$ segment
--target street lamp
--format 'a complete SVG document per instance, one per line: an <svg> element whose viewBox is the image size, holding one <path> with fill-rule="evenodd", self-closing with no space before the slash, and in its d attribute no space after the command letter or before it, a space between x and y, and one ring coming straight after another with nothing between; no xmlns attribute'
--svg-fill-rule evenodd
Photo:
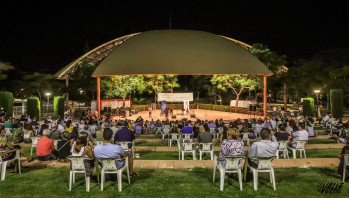
<svg viewBox="0 0 349 198"><path fill-rule="evenodd" d="M320 92L320 90L314 90L314 92L316 95L317 113L318 114L317 117L320 118L321 116L320 110L319 107L319 100L318 95Z"/></svg>
<svg viewBox="0 0 349 198"><path fill-rule="evenodd" d="M49 98L51 94L52 93L48 92L44 94L47 96L47 114L48 116L49 108Z"/></svg>

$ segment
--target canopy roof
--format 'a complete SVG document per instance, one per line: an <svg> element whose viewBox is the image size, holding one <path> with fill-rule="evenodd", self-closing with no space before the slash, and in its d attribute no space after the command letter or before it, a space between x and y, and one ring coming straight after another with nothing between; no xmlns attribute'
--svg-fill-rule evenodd
<svg viewBox="0 0 349 198"><path fill-rule="evenodd" d="M65 76L79 63L85 61L98 65L93 74L94 77L99 76L126 75L153 74L201 75L228 74L256 74L271 75L272 73L268 68L247 50L252 47L244 43L227 37L221 36L206 32L187 30L155 30L124 36L109 42L98 47L74 61L56 74L58 78Z"/></svg>

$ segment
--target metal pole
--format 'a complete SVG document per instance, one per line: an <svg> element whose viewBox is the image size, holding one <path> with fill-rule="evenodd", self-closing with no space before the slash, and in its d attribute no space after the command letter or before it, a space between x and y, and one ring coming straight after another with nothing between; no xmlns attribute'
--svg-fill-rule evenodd
<svg viewBox="0 0 349 198"><path fill-rule="evenodd" d="M47 117L49 113L49 96L47 96Z"/></svg>
<svg viewBox="0 0 349 198"><path fill-rule="evenodd" d="M266 116L267 116L267 77L265 74L263 77L264 86L263 95L263 115Z"/></svg>
<svg viewBox="0 0 349 198"><path fill-rule="evenodd" d="M101 106L100 95L100 76L98 76L97 79L97 103L98 117L100 117Z"/></svg>

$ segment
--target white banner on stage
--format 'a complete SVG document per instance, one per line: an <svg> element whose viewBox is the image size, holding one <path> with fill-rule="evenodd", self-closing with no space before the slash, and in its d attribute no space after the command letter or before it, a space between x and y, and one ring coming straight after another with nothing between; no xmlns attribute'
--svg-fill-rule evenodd
<svg viewBox="0 0 349 198"><path fill-rule="evenodd" d="M258 104L254 101L246 100L239 100L238 103L238 107L248 108L250 104ZM236 100L231 100L230 105L231 106L235 107L236 103Z"/></svg>
<svg viewBox="0 0 349 198"><path fill-rule="evenodd" d="M104 107L111 107L109 108L114 109L118 108L123 107L123 100L101 100L101 105L102 111ZM125 107L131 107L131 101L129 100L125 100Z"/></svg>
<svg viewBox="0 0 349 198"><path fill-rule="evenodd" d="M192 101L193 101L193 93L158 93L158 99L156 100L160 101L175 102Z"/></svg>

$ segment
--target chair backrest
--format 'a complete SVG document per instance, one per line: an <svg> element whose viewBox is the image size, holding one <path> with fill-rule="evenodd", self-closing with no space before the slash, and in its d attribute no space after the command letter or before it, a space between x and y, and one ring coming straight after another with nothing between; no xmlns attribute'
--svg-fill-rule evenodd
<svg viewBox="0 0 349 198"><path fill-rule="evenodd" d="M249 139L248 135L250 134L248 132L244 132L246 133L243 133L243 140L245 140Z"/></svg>
<svg viewBox="0 0 349 198"><path fill-rule="evenodd" d="M215 128L210 128L210 134L213 135L215 131Z"/></svg>
<svg viewBox="0 0 349 198"><path fill-rule="evenodd" d="M32 143L32 145L36 145L38 141L40 138L41 137L31 137Z"/></svg>
<svg viewBox="0 0 349 198"><path fill-rule="evenodd" d="M236 156L232 157L219 158L219 160L224 160L226 161L225 168L227 170L234 170L241 169L242 167L242 161L244 157L242 156L237 156L235 157Z"/></svg>
<svg viewBox="0 0 349 198"><path fill-rule="evenodd" d="M133 145L131 141L120 141L116 143L120 144L120 145L124 150L128 150L133 147L131 146Z"/></svg>
<svg viewBox="0 0 349 198"><path fill-rule="evenodd" d="M199 146L200 150L205 151L211 151L213 148L213 143L199 143Z"/></svg>
<svg viewBox="0 0 349 198"><path fill-rule="evenodd" d="M191 138L192 134L182 134L182 137L183 141L190 140L191 140Z"/></svg>
<svg viewBox="0 0 349 198"><path fill-rule="evenodd" d="M283 150L287 148L287 142L289 141L279 141L279 148L277 149L282 150Z"/></svg>
<svg viewBox="0 0 349 198"><path fill-rule="evenodd" d="M164 128L163 130L163 134L169 134L170 130L169 128Z"/></svg>
<svg viewBox="0 0 349 198"><path fill-rule="evenodd" d="M221 134L224 132L224 128L222 127L221 127L217 128L217 129L220 135Z"/></svg>
<svg viewBox="0 0 349 198"><path fill-rule="evenodd" d="M71 161L71 170L80 171L81 171L85 170L84 161L89 158L78 156L68 156L67 159Z"/></svg>
<svg viewBox="0 0 349 198"><path fill-rule="evenodd" d="M195 143L187 142L183 142L181 145L182 148L180 148L184 151L191 151L195 149Z"/></svg>
<svg viewBox="0 0 349 198"><path fill-rule="evenodd" d="M269 157L267 158L258 158L258 169L261 170L268 170L272 169L272 162L274 158L275 157Z"/></svg>
<svg viewBox="0 0 349 198"><path fill-rule="evenodd" d="M116 163L116 161L121 161L125 160L125 163L124 168L127 164L128 157L127 159L127 157L125 158L100 158L97 160L101 161L102 165L102 168L106 171L114 171L118 170Z"/></svg>
<svg viewBox="0 0 349 198"><path fill-rule="evenodd" d="M156 128L157 132L161 132L162 131L162 127L158 127Z"/></svg>
<svg viewBox="0 0 349 198"><path fill-rule="evenodd" d="M95 141L95 144L98 145L102 145L103 143L103 141Z"/></svg>
<svg viewBox="0 0 349 198"><path fill-rule="evenodd" d="M169 138L172 140L178 140L180 138L180 134L174 133L170 134L169 133Z"/></svg>
<svg viewBox="0 0 349 198"><path fill-rule="evenodd" d="M239 131L241 131L243 127L243 125L239 125L237 126Z"/></svg>
<svg viewBox="0 0 349 198"><path fill-rule="evenodd" d="M307 141L302 140L296 141L297 145L296 144L296 149L304 149L306 142Z"/></svg>

